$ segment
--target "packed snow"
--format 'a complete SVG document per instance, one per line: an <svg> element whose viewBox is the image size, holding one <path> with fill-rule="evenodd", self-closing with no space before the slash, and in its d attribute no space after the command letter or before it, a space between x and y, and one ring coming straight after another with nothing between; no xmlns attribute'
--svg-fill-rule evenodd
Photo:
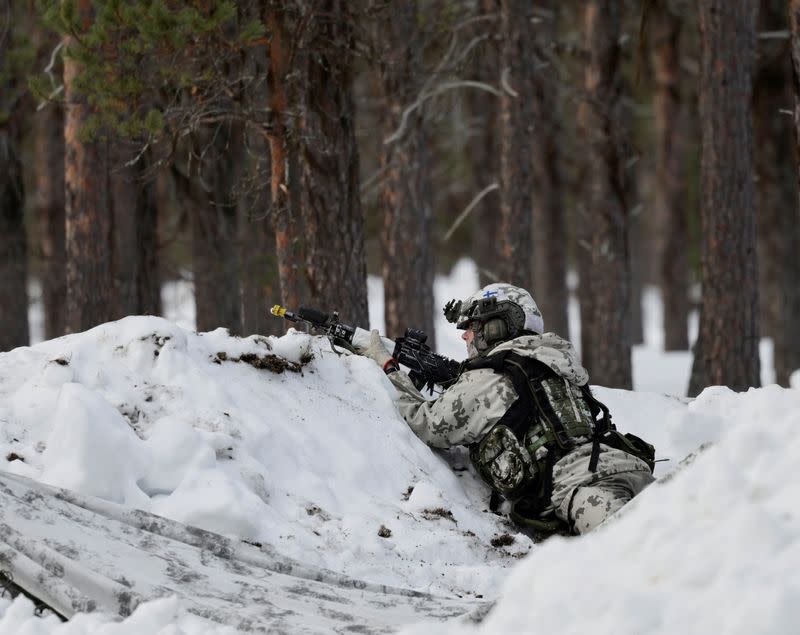
<svg viewBox="0 0 800 635"><path fill-rule="evenodd" d="M651 291L645 297L646 344L634 352L635 392L596 387L596 395L610 407L617 426L654 442L658 451L657 481L603 527L581 538L552 538L537 544L487 508L488 492L471 469L464 449L433 451L417 440L395 410L393 386L371 360L334 351L326 339L294 331L282 337L230 337L224 329L198 334L191 331L193 314L180 301L167 307L172 320L134 316L87 331L0 354L0 457L7 471L153 513L239 539L268 545L287 557L361 579L453 597L498 600L482 624L408 624L407 632L707 633L790 633L800 624L800 532L797 464L800 459L800 375L795 373L792 390L770 385L741 394L711 386L693 401L684 397L691 359L688 353L660 353L657 295ZM178 596L140 604L132 616L118 623L101 614L82 614L63 624L54 616L36 617L30 600L0 598L0 634L228 634L232 629L190 614ZM437 304L472 293L478 285L473 264L464 261L436 283ZM465 356L458 332L441 317L436 325L437 350L453 358ZM370 279L371 326L382 328L382 294L379 280ZM762 343L763 378L771 378L769 341ZM577 342L576 306L571 306L571 336ZM175 297L192 297L182 287L172 287Z"/></svg>

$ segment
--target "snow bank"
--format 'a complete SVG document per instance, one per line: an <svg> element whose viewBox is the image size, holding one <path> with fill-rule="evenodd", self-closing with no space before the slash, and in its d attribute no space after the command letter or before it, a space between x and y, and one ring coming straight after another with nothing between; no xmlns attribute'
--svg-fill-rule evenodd
<svg viewBox="0 0 800 635"><path fill-rule="evenodd" d="M417 440L393 407L394 389L377 366L365 357L335 354L326 339L292 331L283 337L231 337L222 329L197 335L159 317L130 317L97 328L0 355L0 460L4 469L51 484L151 512L232 537L270 545L288 557L371 581L447 594L490 596L507 568L532 547L531 541L520 533L511 547L496 549L490 539L513 530L503 518L485 512L488 492L470 471L453 471L467 462L463 452L435 453Z"/></svg>
<svg viewBox="0 0 800 635"><path fill-rule="evenodd" d="M792 390L772 386L739 394L711 387L693 402L681 397L688 377L688 354L663 355L651 341L633 355L638 392L595 388L621 429L639 434L658 447L657 482L601 529L582 538L552 539L537 545L486 509L487 491L470 468L464 451L433 452L416 439L394 410L392 386L369 359L335 355L325 339L292 332L283 337L231 338L223 329L198 335L181 327L193 318L178 311L181 326L158 318L134 317L0 355L0 461L6 470L193 524L236 538L269 545L288 557L366 580L451 595L501 597L483 625L418 625L407 632L495 632L621 633L793 633L800 622L800 521L797 510L800 451L800 370L792 377ZM160 600L140 606L135 615L116 625L97 615L81 616L64 625L34 617L29 601L0 599L0 633L190 633L201 635L225 631L185 613L177 600ZM472 263L462 262L449 280L436 282L437 304L473 293L478 282ZM464 356L459 334L440 317L435 325L438 350L457 359ZM381 327L379 287L371 280L371 325ZM515 539L509 547L491 547L491 539L507 532ZM675 470L679 462L702 447L694 461Z"/></svg>
<svg viewBox="0 0 800 635"><path fill-rule="evenodd" d="M613 634L624 633L791 633L800 625L800 516L797 512L800 488L797 466L800 455L800 391L769 387L737 394L720 387L708 388L684 410L676 408L663 419L663 440L680 454L702 440L709 442L695 457L645 491L608 523L587 537L548 540L531 553L510 575L501 590L501 598L482 625L469 628L465 625L412 628L407 632L540 632Z"/></svg>

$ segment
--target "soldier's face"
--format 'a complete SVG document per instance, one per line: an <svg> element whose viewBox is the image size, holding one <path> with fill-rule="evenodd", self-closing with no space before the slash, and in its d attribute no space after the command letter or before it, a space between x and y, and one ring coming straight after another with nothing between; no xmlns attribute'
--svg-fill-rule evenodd
<svg viewBox="0 0 800 635"><path fill-rule="evenodd" d="M462 339L465 341L467 349L468 356L470 359L474 358L478 356L478 351L475 345L474 338L475 340L475 333L472 326L476 323L472 322L462 335Z"/></svg>

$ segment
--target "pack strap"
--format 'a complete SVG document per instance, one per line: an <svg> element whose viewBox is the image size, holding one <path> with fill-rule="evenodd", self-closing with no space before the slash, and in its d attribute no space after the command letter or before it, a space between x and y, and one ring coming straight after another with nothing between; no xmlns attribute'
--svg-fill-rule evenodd
<svg viewBox="0 0 800 635"><path fill-rule="evenodd" d="M594 420L594 432L592 440L592 449L588 469L592 473L596 472L601 450L600 444L602 439L609 431L617 429L611 421L610 411L607 406L594 397L588 383L581 387L582 394L589 405L592 416Z"/></svg>

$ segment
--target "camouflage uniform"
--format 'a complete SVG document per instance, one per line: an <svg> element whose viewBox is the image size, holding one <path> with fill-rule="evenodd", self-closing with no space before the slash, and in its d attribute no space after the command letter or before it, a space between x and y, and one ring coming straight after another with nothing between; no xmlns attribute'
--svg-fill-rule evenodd
<svg viewBox="0 0 800 635"><path fill-rule="evenodd" d="M517 394L509 377L489 369L476 369L467 371L435 401L426 400L404 372L394 372L388 376L399 392L397 403L398 409L416 435L429 446L443 448L458 445L470 445L480 440L498 422L517 399ZM592 529L621 507L653 480L649 468L645 462L622 451L602 445L596 472L590 472L588 468L592 447L591 441L587 438L585 443L579 445L556 462L553 469L553 489L550 504L541 514L553 513L578 533L584 533ZM574 386L582 386L588 382L588 374L578 361L576 352L570 343L553 333L539 335L525 335L502 343L491 350L491 355L508 350L543 362Z"/></svg>

